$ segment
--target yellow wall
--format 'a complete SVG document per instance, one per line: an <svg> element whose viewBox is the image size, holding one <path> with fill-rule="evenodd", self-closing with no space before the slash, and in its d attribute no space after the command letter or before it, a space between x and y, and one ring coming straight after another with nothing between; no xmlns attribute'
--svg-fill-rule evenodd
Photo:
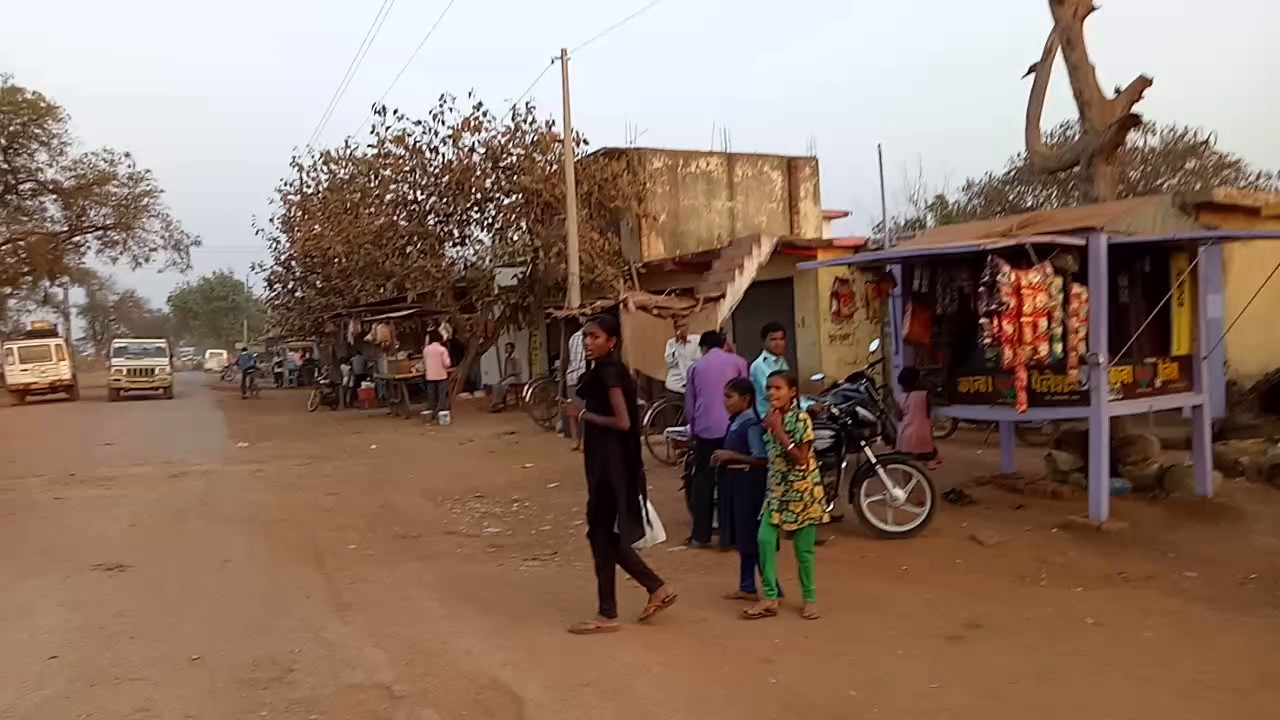
<svg viewBox="0 0 1280 720"><path fill-rule="evenodd" d="M872 339L880 335L880 319L867 320L862 304L865 300L865 284L869 276L864 272L850 266L820 268L816 271L803 272L798 275L812 277L816 285L816 300L818 304L818 340L820 347L820 370L830 379L842 378L865 364L867 360L867 348ZM854 318L845 320L832 317L829 305L832 286L837 277L851 277L858 308ZM851 255L851 250L832 248L818 250L818 260L826 260Z"/></svg>
<svg viewBox="0 0 1280 720"><path fill-rule="evenodd" d="M1274 278L1261 291L1248 310L1241 315L1241 311L1280 261L1280 240L1231 241L1223 245L1224 303L1224 329L1239 315L1240 319L1224 340L1227 366L1227 379L1247 388L1264 375L1280 366L1280 332L1277 328L1277 314L1280 310L1280 278ZM1280 218L1262 218L1227 209L1210 208L1197 211L1197 220L1209 226L1232 230L1280 230Z"/></svg>
<svg viewBox="0 0 1280 720"><path fill-rule="evenodd" d="M639 176L644 191L643 214L623 238L623 251L630 261L645 263L719 249L736 238L754 233L811 238L819 237L822 227L818 159L775 155L639 148L606 148L581 160L585 163L624 157Z"/></svg>

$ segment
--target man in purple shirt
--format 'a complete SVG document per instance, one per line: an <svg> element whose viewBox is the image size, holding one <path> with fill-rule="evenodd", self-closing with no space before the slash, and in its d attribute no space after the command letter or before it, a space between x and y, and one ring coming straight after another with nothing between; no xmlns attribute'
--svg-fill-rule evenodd
<svg viewBox="0 0 1280 720"><path fill-rule="evenodd" d="M711 454L717 450L722 449L729 422L729 415L724 403L724 389L731 380L748 377L748 366L744 359L735 354L724 351L725 337L716 331L702 333L699 344L703 354L692 366L688 373L685 395L685 412L694 440L694 467L686 497L692 520L692 535L686 544L698 548L710 547L714 514L716 474L711 465Z"/></svg>

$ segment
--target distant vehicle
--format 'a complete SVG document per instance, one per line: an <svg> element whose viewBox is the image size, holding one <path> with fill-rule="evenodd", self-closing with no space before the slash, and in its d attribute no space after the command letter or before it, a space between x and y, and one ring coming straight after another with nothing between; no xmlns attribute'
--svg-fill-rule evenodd
<svg viewBox="0 0 1280 720"><path fill-rule="evenodd" d="M112 340L110 348L108 383L108 402L117 401L124 393L145 391L158 392L165 400L174 398L173 379L173 367L169 344L166 339L142 338L120 338Z"/></svg>
<svg viewBox="0 0 1280 720"><path fill-rule="evenodd" d="M204 355L204 372L222 372L228 363L228 351L221 349L208 349Z"/></svg>
<svg viewBox="0 0 1280 720"><path fill-rule="evenodd" d="M79 399L78 381L69 350L56 325L45 321L33 321L28 331L7 340L0 347L0 352L3 356L3 371L6 389L15 405L25 404L27 397L54 394L65 394L72 402Z"/></svg>

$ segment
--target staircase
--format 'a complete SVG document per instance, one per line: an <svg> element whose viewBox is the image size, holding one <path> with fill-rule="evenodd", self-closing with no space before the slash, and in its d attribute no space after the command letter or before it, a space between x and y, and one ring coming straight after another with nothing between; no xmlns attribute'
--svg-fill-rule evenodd
<svg viewBox="0 0 1280 720"><path fill-rule="evenodd" d="M738 238L722 249L709 270L695 289L695 296L709 300L719 299L716 314L717 326L723 326L754 281L759 271L770 259L778 243L778 237L756 233Z"/></svg>

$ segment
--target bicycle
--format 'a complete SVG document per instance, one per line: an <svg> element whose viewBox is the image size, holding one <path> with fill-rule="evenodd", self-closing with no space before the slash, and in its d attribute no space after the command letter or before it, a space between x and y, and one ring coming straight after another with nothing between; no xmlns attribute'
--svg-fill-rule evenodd
<svg viewBox="0 0 1280 720"><path fill-rule="evenodd" d="M521 397L521 403L526 411L536 424L545 429L552 429L556 427L559 415L559 379L554 375L541 375L531 380L524 387Z"/></svg>
<svg viewBox="0 0 1280 720"><path fill-rule="evenodd" d="M683 404L669 397L662 397L649 406L644 413L641 425L642 435L645 446L653 457L660 463L667 466L675 466L682 461L684 449L666 432L668 428L684 426L685 422Z"/></svg>

